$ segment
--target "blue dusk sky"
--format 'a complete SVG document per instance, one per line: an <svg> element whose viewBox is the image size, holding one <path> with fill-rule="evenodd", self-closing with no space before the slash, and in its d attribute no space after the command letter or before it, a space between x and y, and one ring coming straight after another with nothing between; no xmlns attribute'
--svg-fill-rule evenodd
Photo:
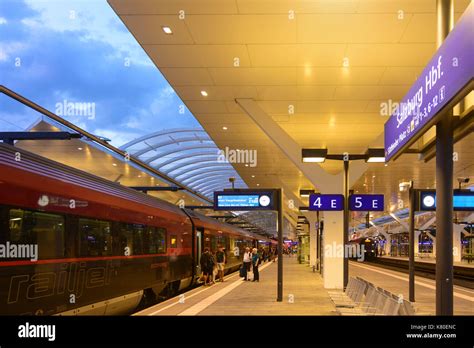
<svg viewBox="0 0 474 348"><path fill-rule="evenodd" d="M184 113L180 113L181 100L151 61L105 0L0 0L0 83L51 111L57 113L58 104L71 103L95 103L95 117L83 115L79 112L65 113L59 116L94 134L110 138L114 146L119 146L137 137L159 130L175 128L202 128L194 117L184 106ZM26 129L39 118L39 114L1 94L0 99L0 131L18 131Z"/></svg>

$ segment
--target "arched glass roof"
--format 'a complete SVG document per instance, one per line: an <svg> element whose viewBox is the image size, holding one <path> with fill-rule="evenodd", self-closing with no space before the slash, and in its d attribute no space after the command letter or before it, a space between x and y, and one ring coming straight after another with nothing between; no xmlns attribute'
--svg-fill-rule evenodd
<svg viewBox="0 0 474 348"><path fill-rule="evenodd" d="M192 129L171 129L152 133L129 142L119 148L133 156L192 189L212 199L214 191L230 187L229 178L235 177L235 188L248 188L245 183L230 163L219 159L220 150L204 130L190 128Z"/></svg>

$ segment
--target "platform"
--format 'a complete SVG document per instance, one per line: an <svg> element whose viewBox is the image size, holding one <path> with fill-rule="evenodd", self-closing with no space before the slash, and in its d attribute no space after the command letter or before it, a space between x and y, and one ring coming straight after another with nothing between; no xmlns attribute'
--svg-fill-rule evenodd
<svg viewBox="0 0 474 348"><path fill-rule="evenodd" d="M224 283L217 283L211 286L202 286L179 296L173 298L134 314L135 315L248 315L338 315L324 287L321 276L305 265L298 264L296 257L284 256L283 295L283 302L277 302L277 263L265 263L261 266L260 277L260 282L242 281L237 272L226 277Z"/></svg>
<svg viewBox="0 0 474 348"><path fill-rule="evenodd" d="M350 262L349 272L349 276L353 277L358 276L373 283L377 286L381 287L395 294L402 294L407 300L409 295L408 290L408 275L405 273L389 270L383 268L356 262ZM427 278L415 277L415 307L417 311L417 315L435 315L436 293L435 281ZM474 315L474 290L458 286L454 286L454 315Z"/></svg>

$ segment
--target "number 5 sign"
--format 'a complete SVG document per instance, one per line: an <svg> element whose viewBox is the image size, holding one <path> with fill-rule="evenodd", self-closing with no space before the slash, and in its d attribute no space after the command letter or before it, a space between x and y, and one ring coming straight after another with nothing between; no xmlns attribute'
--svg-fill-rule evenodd
<svg viewBox="0 0 474 348"><path fill-rule="evenodd" d="M354 194L349 197L349 210L354 211L384 211L384 196L379 194Z"/></svg>

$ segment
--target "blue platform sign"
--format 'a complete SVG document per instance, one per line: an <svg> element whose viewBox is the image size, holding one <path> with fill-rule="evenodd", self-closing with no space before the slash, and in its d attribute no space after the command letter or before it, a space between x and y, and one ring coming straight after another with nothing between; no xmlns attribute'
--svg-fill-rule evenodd
<svg viewBox="0 0 474 348"><path fill-rule="evenodd" d="M453 198L453 209L456 211L474 211L474 192L470 191L454 191ZM435 190L421 190L419 200L419 210L424 211L436 211L436 194Z"/></svg>
<svg viewBox="0 0 474 348"><path fill-rule="evenodd" d="M274 199L274 195L272 191L264 192L257 191L255 192L244 192L244 193L228 191L216 191L214 194L214 210L241 210L245 211L250 210L276 210Z"/></svg>
<svg viewBox="0 0 474 348"><path fill-rule="evenodd" d="M384 195L380 194L354 194L349 196L349 210L354 211L384 211Z"/></svg>
<svg viewBox="0 0 474 348"><path fill-rule="evenodd" d="M311 194L309 198L309 208L308 206L309 211L342 211L344 208L344 196L340 194Z"/></svg>
<svg viewBox="0 0 474 348"><path fill-rule="evenodd" d="M471 3L448 36L422 72L417 80L399 104L388 102L385 110L382 104L381 112L391 116L385 124L384 134L385 154L386 162L400 154L436 122L436 117L444 107L455 102L464 95L458 95L464 90L466 94L470 91L465 87L474 80L474 3Z"/></svg>

